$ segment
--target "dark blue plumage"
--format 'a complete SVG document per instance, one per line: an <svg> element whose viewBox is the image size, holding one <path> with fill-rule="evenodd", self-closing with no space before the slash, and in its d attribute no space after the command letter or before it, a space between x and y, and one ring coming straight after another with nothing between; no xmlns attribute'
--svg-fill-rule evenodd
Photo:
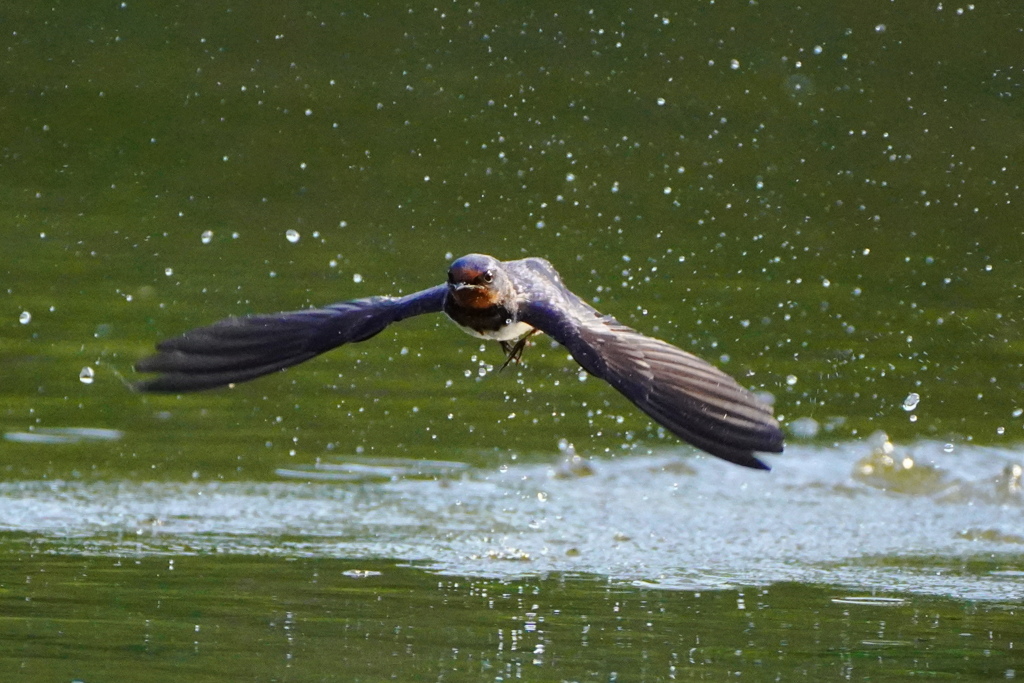
<svg viewBox="0 0 1024 683"><path fill-rule="evenodd" d="M318 309L227 319L157 344L158 353L138 362L135 370L162 374L134 385L140 391L173 393L206 389L250 380L302 362L340 345L367 340L391 324L412 316L443 312L471 335L500 342L509 361L518 360L529 336L542 331L564 346L587 372L608 382L654 420L685 441L716 456L746 467L769 469L753 452L782 452L783 434L769 407L727 375L701 359L666 342L643 335L593 308L565 287L555 269L545 259L533 258L503 262L486 255L472 254L456 260L449 270L448 283L403 297L375 297L349 301Z"/></svg>

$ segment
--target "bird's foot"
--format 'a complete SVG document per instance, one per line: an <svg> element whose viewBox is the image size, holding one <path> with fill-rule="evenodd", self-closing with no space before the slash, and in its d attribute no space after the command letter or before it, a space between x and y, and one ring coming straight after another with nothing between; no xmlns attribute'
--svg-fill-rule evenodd
<svg viewBox="0 0 1024 683"><path fill-rule="evenodd" d="M518 364L521 360L522 355L527 343L528 338L537 333L539 330L533 330L514 342L508 341L501 341L500 343L503 350L506 354L506 359L498 371L504 370L510 363L514 362Z"/></svg>

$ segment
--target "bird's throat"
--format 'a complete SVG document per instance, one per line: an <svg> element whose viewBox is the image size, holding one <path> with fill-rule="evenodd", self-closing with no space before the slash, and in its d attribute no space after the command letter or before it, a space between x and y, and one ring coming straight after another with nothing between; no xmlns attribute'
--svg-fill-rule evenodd
<svg viewBox="0 0 1024 683"><path fill-rule="evenodd" d="M495 292L488 288L476 286L462 286L451 291L451 295L458 307L466 309L481 310L492 308L497 304L497 296Z"/></svg>

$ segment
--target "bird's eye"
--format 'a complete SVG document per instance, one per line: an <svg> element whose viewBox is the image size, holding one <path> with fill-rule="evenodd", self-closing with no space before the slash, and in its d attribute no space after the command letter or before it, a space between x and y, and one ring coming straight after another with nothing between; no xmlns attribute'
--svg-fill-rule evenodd
<svg viewBox="0 0 1024 683"><path fill-rule="evenodd" d="M448 271L447 277L447 281L450 283L454 283L454 275L452 271Z"/></svg>
<svg viewBox="0 0 1024 683"><path fill-rule="evenodd" d="M484 272L483 277L484 282L489 283L493 281L493 272L489 270Z"/></svg>

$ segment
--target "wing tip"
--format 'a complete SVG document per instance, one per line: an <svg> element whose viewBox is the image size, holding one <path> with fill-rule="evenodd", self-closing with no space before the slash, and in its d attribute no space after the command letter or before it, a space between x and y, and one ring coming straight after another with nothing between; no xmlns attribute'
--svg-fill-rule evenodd
<svg viewBox="0 0 1024 683"><path fill-rule="evenodd" d="M735 452L727 454L707 451L712 455L737 465L751 469L763 471L771 471L771 467L766 463L754 455L753 452Z"/></svg>
<svg viewBox="0 0 1024 683"><path fill-rule="evenodd" d="M745 466L750 467L748 468L764 471L771 471L771 467L766 463L760 459L753 456L751 456L751 463Z"/></svg>
<svg viewBox="0 0 1024 683"><path fill-rule="evenodd" d="M682 437L696 447L711 455L734 464L747 468L764 471L771 471L771 467L763 460L755 455L764 453L781 454L784 449L783 433L779 430L770 439L766 439L752 447L748 445L730 444L726 442L718 441L719 442L698 439Z"/></svg>
<svg viewBox="0 0 1024 683"><path fill-rule="evenodd" d="M738 455L738 459L724 458L739 465L754 469L766 471L771 471L771 467L762 460L754 455L755 452L762 453L781 454L784 450L784 436L780 428L776 428L770 439L766 440L764 444L759 445L756 450L752 450Z"/></svg>

